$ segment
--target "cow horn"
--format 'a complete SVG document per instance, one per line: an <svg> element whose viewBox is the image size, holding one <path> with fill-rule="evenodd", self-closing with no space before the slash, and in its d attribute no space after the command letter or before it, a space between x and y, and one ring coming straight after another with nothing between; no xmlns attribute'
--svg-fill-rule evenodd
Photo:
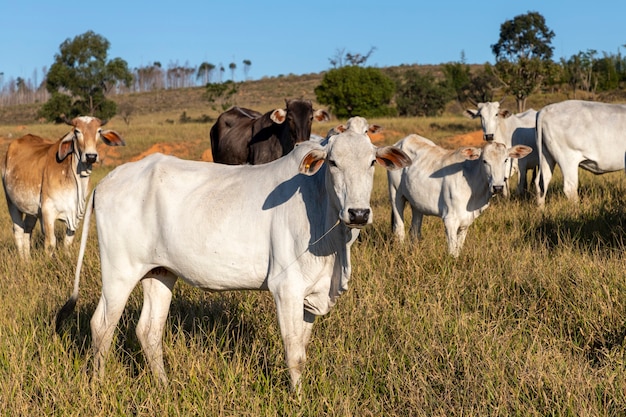
<svg viewBox="0 0 626 417"><path fill-rule="evenodd" d="M60 120L61 120L68 125L73 126L72 120L68 119L65 114L62 114L59 116Z"/></svg>
<svg viewBox="0 0 626 417"><path fill-rule="evenodd" d="M100 125L102 126L106 125L107 122L108 124L108 119L102 119Z"/></svg>
<svg viewBox="0 0 626 417"><path fill-rule="evenodd" d="M472 97L468 97L468 100L472 105L477 107L478 105L478 104Z"/></svg>

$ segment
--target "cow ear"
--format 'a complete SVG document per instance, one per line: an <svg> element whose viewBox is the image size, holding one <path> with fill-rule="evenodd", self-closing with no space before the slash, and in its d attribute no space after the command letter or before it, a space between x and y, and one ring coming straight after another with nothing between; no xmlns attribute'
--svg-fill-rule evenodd
<svg viewBox="0 0 626 417"><path fill-rule="evenodd" d="M379 164L388 170L395 170L407 167L407 166L411 165L412 161L411 159L405 152L398 148L393 146L385 146L387 147L378 148L376 152L376 160L378 164Z"/></svg>
<svg viewBox="0 0 626 417"><path fill-rule="evenodd" d="M282 124L286 119L286 110L284 109L276 109L270 113L270 118L274 123L278 124Z"/></svg>
<svg viewBox="0 0 626 417"><path fill-rule="evenodd" d="M59 162L63 160L74 151L74 137L72 133L70 133L63 138L60 142L59 147L57 153L57 159Z"/></svg>
<svg viewBox="0 0 626 417"><path fill-rule="evenodd" d="M109 146L125 146L125 142L123 138L116 132L112 130L106 130L108 131L103 131L100 133L103 143L104 143Z"/></svg>
<svg viewBox="0 0 626 417"><path fill-rule="evenodd" d="M319 122L328 121L330 120L330 116L328 112L327 111L322 109L319 109L314 112L314 119Z"/></svg>
<svg viewBox="0 0 626 417"><path fill-rule="evenodd" d="M342 133L346 131L347 129L346 125L345 124L341 124L337 126L336 125L335 129L337 132Z"/></svg>
<svg viewBox="0 0 626 417"><path fill-rule="evenodd" d="M479 158L482 152L483 151L479 148L473 147L468 147L460 149L460 154L467 160L475 160Z"/></svg>
<svg viewBox="0 0 626 417"><path fill-rule="evenodd" d="M517 145L510 148L509 149L509 155L511 158L515 158L517 159L522 158L526 156L532 152L532 148L528 146L524 145Z"/></svg>
<svg viewBox="0 0 626 417"><path fill-rule="evenodd" d="M382 130L383 129L382 126L374 124L375 125L369 125L368 132L369 133L376 133Z"/></svg>
<svg viewBox="0 0 626 417"><path fill-rule="evenodd" d="M325 162L326 154L323 150L315 149L308 152L303 158L300 164L299 171L301 173L310 176L316 174Z"/></svg>
<svg viewBox="0 0 626 417"><path fill-rule="evenodd" d="M478 117L478 111L474 109L466 109L464 113L465 116L472 119Z"/></svg>

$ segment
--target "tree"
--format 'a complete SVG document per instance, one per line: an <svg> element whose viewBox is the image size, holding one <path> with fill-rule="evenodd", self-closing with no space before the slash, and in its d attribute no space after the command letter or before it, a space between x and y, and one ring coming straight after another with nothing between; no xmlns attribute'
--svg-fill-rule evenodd
<svg viewBox="0 0 626 417"><path fill-rule="evenodd" d="M245 59L244 61L243 59L244 71L244 76L247 81L248 77L248 76L251 64L251 61L247 59Z"/></svg>
<svg viewBox="0 0 626 417"><path fill-rule="evenodd" d="M524 110L527 97L540 86L545 68L544 63L551 60L553 49L551 41L555 33L547 27L544 17L537 12L528 12L527 14L519 15L503 23L500 28L500 37L498 42L490 47L496 58L496 63L493 69L494 73L504 85L508 93L515 96L519 113Z"/></svg>
<svg viewBox="0 0 626 417"><path fill-rule="evenodd" d="M46 89L51 93L51 99L40 109L40 115L50 120L59 120L61 113L69 118L81 115L92 115L106 120L116 114L116 106L114 102L106 99L106 92L121 82L130 87L132 76L125 61L120 58L107 60L107 54L110 44L105 38L91 31L89 31L72 39L66 39L60 46L60 53L55 55L55 60L48 73L46 83Z"/></svg>
<svg viewBox="0 0 626 417"><path fill-rule="evenodd" d="M212 64L207 62L204 62L200 64L200 65L197 72L196 79L201 79L203 84L205 85L210 82L211 82L212 74L216 66Z"/></svg>
<svg viewBox="0 0 626 417"><path fill-rule="evenodd" d="M229 64L229 68L231 72L231 79L234 83L235 77L236 63L232 62Z"/></svg>
<svg viewBox="0 0 626 417"><path fill-rule="evenodd" d="M377 68L353 66L347 66L336 69L332 69L325 73L321 83L314 89L318 103L329 106L330 111L340 118L356 116L369 117L392 116L395 112L390 104L395 90L394 82Z"/></svg>
<svg viewBox="0 0 626 417"><path fill-rule="evenodd" d="M407 70L402 80L398 81L396 100L399 115L404 116L436 116L441 114L449 101L455 97L455 91L444 83L437 83L435 78L431 73L423 74L416 70Z"/></svg>
<svg viewBox="0 0 626 417"><path fill-rule="evenodd" d="M483 69L476 71L476 73L471 76L467 94L467 99L476 103L494 101L494 92L499 82L492 72L490 65L486 64Z"/></svg>
<svg viewBox="0 0 626 417"><path fill-rule="evenodd" d="M365 54L345 52L345 48L337 49L334 57L328 59L333 68L340 68L346 65L364 65L376 48L372 46L369 51Z"/></svg>
<svg viewBox="0 0 626 417"><path fill-rule="evenodd" d="M448 88L454 91L456 96L457 103L463 103L467 98L469 93L471 81L470 66L462 62L451 63L443 64L442 70L443 70Z"/></svg>
<svg viewBox="0 0 626 417"><path fill-rule="evenodd" d="M211 104L212 110L218 110L217 106L219 105L222 112L232 106L231 99L238 91L238 86L234 81L229 80L223 83L207 83L205 93L205 97Z"/></svg>

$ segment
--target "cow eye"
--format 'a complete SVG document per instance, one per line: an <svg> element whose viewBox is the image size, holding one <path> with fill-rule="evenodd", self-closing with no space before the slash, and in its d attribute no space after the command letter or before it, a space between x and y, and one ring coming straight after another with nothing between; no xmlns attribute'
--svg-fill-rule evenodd
<svg viewBox="0 0 626 417"><path fill-rule="evenodd" d="M81 132L77 129L76 130L75 128L74 133L77 137L80 133Z"/></svg>
<svg viewBox="0 0 626 417"><path fill-rule="evenodd" d="M333 160L329 160L328 162L331 167L336 167L337 165L335 161Z"/></svg>
<svg viewBox="0 0 626 417"><path fill-rule="evenodd" d="M374 159L373 161L372 159L371 166L372 168L376 163L376 159Z"/></svg>

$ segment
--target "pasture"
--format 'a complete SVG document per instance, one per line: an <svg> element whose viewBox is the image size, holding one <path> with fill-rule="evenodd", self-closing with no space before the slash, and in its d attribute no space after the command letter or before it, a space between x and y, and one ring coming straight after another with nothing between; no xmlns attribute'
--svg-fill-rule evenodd
<svg viewBox="0 0 626 417"><path fill-rule="evenodd" d="M19 262L4 201L0 212L0 407L3 415L324 416L537 416L541 415L608 416L626 415L626 282L624 278L626 179L623 171L596 177L583 171L578 208L565 201L558 169L543 212L537 211L533 198L493 199L492 206L472 224L459 259L448 256L441 219L425 217L422 242L399 244L392 240L385 170L377 168L372 203L374 222L352 247L353 273L349 288L329 314L316 320L303 379L301 400L291 394L274 304L268 292L208 293L177 283L164 336L165 361L171 384L165 389L159 387L147 368L134 332L141 305L141 287L136 288L122 317L103 380L91 380L91 339L89 321L100 296L100 275L95 228L90 232L76 313L66 322L60 335L54 333L54 316L71 292L79 238L68 253L58 250L54 259L46 258L38 225L31 263ZM136 117L128 127L117 117L106 126L121 133L128 145L107 153L92 175L92 186L117 164L137 157L153 146L190 159L201 159L209 144L209 124L167 124L146 115ZM479 123L460 116L419 119L370 119L385 128L384 142L390 144L410 133L418 133L443 145L458 146L452 136L479 129ZM34 125L0 127L2 156L9 140L28 132L58 139L68 126ZM313 133L324 134L337 121L314 125Z"/></svg>

